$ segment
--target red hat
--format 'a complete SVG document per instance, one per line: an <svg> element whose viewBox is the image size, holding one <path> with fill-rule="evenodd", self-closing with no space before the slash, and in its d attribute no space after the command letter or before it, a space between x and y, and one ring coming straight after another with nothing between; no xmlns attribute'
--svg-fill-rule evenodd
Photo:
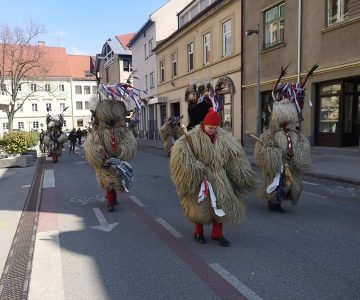
<svg viewBox="0 0 360 300"><path fill-rule="evenodd" d="M219 114L211 107L206 115L204 119L204 125L217 126L219 126L221 123L221 118Z"/></svg>

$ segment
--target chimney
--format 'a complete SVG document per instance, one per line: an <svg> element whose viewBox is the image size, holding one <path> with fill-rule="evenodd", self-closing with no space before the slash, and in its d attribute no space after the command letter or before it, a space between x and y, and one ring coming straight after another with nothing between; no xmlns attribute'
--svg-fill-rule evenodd
<svg viewBox="0 0 360 300"><path fill-rule="evenodd" d="M38 46L41 47L45 47L45 41L38 41Z"/></svg>

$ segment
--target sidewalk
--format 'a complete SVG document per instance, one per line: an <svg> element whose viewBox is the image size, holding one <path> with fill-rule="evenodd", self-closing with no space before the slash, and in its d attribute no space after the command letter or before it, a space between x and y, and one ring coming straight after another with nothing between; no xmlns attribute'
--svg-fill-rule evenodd
<svg viewBox="0 0 360 300"><path fill-rule="evenodd" d="M326 179L333 180L345 183L355 184L360 186L360 152L358 147L342 148L337 148L313 146L311 152L313 168L311 172L306 173L307 176ZM164 149L161 140L154 140L138 139L138 146L151 147L160 149ZM256 166L253 155L253 148L247 147L243 147L252 165Z"/></svg>

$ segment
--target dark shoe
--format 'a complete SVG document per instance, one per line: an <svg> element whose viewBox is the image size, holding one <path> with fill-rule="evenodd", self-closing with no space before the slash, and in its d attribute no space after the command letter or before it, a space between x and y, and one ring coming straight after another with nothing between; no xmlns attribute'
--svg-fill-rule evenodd
<svg viewBox="0 0 360 300"><path fill-rule="evenodd" d="M224 247L228 247L230 246L230 242L227 240L223 237L223 236L219 238L213 237L212 238L213 240L217 242L220 246Z"/></svg>
<svg viewBox="0 0 360 300"><path fill-rule="evenodd" d="M114 210L114 204L108 204L108 211L111 212Z"/></svg>
<svg viewBox="0 0 360 300"><path fill-rule="evenodd" d="M200 244L205 244L206 242L206 240L203 234L198 235L194 234L195 241Z"/></svg>

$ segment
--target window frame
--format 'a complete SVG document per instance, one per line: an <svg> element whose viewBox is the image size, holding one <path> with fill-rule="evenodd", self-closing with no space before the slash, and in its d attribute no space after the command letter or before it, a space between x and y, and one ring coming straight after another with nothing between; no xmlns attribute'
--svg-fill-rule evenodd
<svg viewBox="0 0 360 300"><path fill-rule="evenodd" d="M75 85L75 89L74 87L75 91L75 94L82 95L82 86L80 85Z"/></svg>
<svg viewBox="0 0 360 300"><path fill-rule="evenodd" d="M165 61L163 58L161 61L160 59L159 66L160 70L159 74L160 78L160 82L163 83L165 80Z"/></svg>
<svg viewBox="0 0 360 300"><path fill-rule="evenodd" d="M47 112L51 112L52 110L52 103L51 102L47 102L46 104L45 102L45 107ZM50 108L48 111L48 106Z"/></svg>
<svg viewBox="0 0 360 300"><path fill-rule="evenodd" d="M59 84L58 88L60 92L64 92L65 90L65 88L64 84Z"/></svg>
<svg viewBox="0 0 360 300"><path fill-rule="evenodd" d="M264 50L284 43L285 37L285 4L286 3L282 2L264 11L263 15L264 21L264 46L263 44ZM276 15L273 19L267 20L268 16L274 10L276 10ZM275 30L272 29L272 27L275 23ZM274 39L274 34L276 36Z"/></svg>
<svg viewBox="0 0 360 300"><path fill-rule="evenodd" d="M330 12L333 11L329 9L333 7L330 4L331 0L327 0L326 3L326 23L327 27L333 26L340 23L347 21L349 18L349 12L350 14L349 5L349 1L347 0L336 0L336 16L330 16ZM335 19L332 22L331 19Z"/></svg>
<svg viewBox="0 0 360 300"><path fill-rule="evenodd" d="M36 103L31 103L32 111L33 112L37 112L38 110L38 104Z"/></svg>
<svg viewBox="0 0 360 300"><path fill-rule="evenodd" d="M211 32L209 31L203 35L203 64L206 65L210 63L211 61Z"/></svg>
<svg viewBox="0 0 360 300"><path fill-rule="evenodd" d="M232 54L232 19L229 19L222 24L222 45L223 43L222 51L223 57L228 56ZM224 31L226 30L225 28L227 24L230 24L230 30L226 32ZM227 51L227 42L229 38L229 48Z"/></svg>
<svg viewBox="0 0 360 300"><path fill-rule="evenodd" d="M194 68L194 42L192 42L187 45L187 49L188 65L188 71L192 71Z"/></svg>
<svg viewBox="0 0 360 300"><path fill-rule="evenodd" d="M151 72L150 75L150 84L149 82L150 89L153 89L155 86L154 82L155 82L154 78L155 80L154 75L155 75L154 72Z"/></svg>
<svg viewBox="0 0 360 300"><path fill-rule="evenodd" d="M177 53L175 52L171 54L171 65L172 67L171 66L172 78L173 78L177 76Z"/></svg>

